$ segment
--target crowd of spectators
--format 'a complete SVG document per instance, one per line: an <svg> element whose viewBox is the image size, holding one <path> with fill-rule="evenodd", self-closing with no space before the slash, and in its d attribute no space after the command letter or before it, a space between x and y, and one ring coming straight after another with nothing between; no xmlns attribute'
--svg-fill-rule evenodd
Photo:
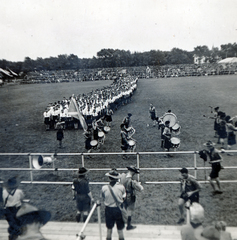
<svg viewBox="0 0 237 240"><path fill-rule="evenodd" d="M219 75L228 75L237 73L237 63L222 64L214 63L199 64L201 65L193 64L184 64L156 66L149 66L150 71L148 72L146 66L136 67L113 68L109 68L103 69L104 68L88 69L73 70L43 71L45 70L39 71L29 72L25 77L22 83L49 83L72 82L90 81L107 80L115 80L125 76L130 75L140 78L157 78L180 77L200 76Z"/></svg>

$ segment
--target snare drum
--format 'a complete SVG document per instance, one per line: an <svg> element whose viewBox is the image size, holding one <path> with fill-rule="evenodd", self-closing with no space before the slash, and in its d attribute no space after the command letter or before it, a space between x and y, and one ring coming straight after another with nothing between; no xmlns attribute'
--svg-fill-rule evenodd
<svg viewBox="0 0 237 240"><path fill-rule="evenodd" d="M104 142L105 135L103 131L99 131L98 134L98 141L103 144Z"/></svg>
<svg viewBox="0 0 237 240"><path fill-rule="evenodd" d="M93 140L90 142L90 146L91 145L93 149L96 149L98 144L98 141L97 140Z"/></svg>
<svg viewBox="0 0 237 240"><path fill-rule="evenodd" d="M103 131L99 131L98 134L98 136L99 138L103 138L105 135Z"/></svg>
<svg viewBox="0 0 237 240"><path fill-rule="evenodd" d="M175 135L179 135L180 134L181 126L177 123L172 127L172 131Z"/></svg>
<svg viewBox="0 0 237 240"><path fill-rule="evenodd" d="M106 134L107 133L110 131L110 127L106 126L104 126L103 130Z"/></svg>
<svg viewBox="0 0 237 240"><path fill-rule="evenodd" d="M171 145L171 147L174 148L179 148L180 144L180 139L175 137L173 137L170 139Z"/></svg>

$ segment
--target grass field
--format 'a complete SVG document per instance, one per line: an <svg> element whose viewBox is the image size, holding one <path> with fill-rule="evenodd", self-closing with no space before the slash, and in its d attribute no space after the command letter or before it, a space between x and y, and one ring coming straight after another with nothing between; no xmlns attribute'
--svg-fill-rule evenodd
<svg viewBox="0 0 237 240"><path fill-rule="evenodd" d="M131 103L122 107L114 113L112 130L106 135L105 143L99 151L104 152L120 152L120 125L123 118L128 112L132 113L132 124L136 131L134 137L137 141L137 152L160 152L160 131L152 125L148 112L149 104L153 102L159 116L163 115L169 108L175 113L181 126L181 132L179 136L181 141L179 151L190 151L203 149L203 143L209 140L215 141L213 127L213 120L203 117L203 115L211 115L209 106L218 107L228 115L233 116L237 114L236 104L237 76L194 77L159 79L139 79L137 90L134 95ZM100 88L104 85L111 85L111 81L102 81L100 82L66 83L52 84L18 85L4 85L0 90L0 134L1 138L0 147L0 152L5 153L48 153L56 151L60 153L76 153L84 151L84 139L81 130L65 130L62 150L57 148L56 131L46 131L43 122L43 112L48 103L60 100L73 94L88 93L93 89ZM140 180L144 185L144 192L138 194L136 211L134 213L133 222L147 224L175 224L179 217L177 202L179 194L179 184L167 184L159 185L144 183L148 181L177 181L179 171L144 171L140 173ZM20 185L33 205L52 211L52 220L69 221L75 221L76 204L72 199L71 188L67 185L27 185ZM224 193L220 195L212 196L212 190L209 184L203 184L203 188L200 194L200 201L206 212L206 224L216 220L225 220L229 226L237 226L237 221L235 215L237 196L236 183L223 183ZM140 155L140 168L157 167L193 167L193 155L182 154L176 155L172 158L168 158L164 155ZM106 156L94 156L90 159L85 159L85 166L89 168L124 168L130 164L136 164L136 156L129 156L128 160L123 160L121 155L116 156L108 155ZM48 173L50 172L34 172L34 181L72 181L72 172ZM0 156L0 167L29 167L28 156ZM55 167L64 168L78 168L81 163L81 158L73 156L59 156ZM16 174L23 180L29 181L30 172L8 172L2 171L0 178L5 179ZM104 171L91 171L89 177L91 181L107 181ZM223 169L220 174L221 180L236 179L236 170ZM224 161L223 166L236 166L236 155L230 157L223 153ZM90 185L94 198L99 200L101 185ZM204 180L204 172L202 169L198 174L198 180ZM203 160L198 158L198 166L203 166ZM96 221L97 217L95 213L90 221ZM104 222L104 213L101 218Z"/></svg>

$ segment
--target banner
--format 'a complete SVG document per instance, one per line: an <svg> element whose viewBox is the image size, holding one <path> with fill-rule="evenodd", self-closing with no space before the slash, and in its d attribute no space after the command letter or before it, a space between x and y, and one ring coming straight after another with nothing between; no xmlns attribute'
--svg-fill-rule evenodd
<svg viewBox="0 0 237 240"><path fill-rule="evenodd" d="M75 99L72 96L68 111L68 114L75 118L79 120L84 131L88 130L87 129L87 125L85 120L83 116L79 110L78 106Z"/></svg>

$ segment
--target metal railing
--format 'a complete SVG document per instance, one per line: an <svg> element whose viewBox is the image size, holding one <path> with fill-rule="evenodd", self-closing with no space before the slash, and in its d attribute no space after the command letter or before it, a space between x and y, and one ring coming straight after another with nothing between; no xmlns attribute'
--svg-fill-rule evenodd
<svg viewBox="0 0 237 240"><path fill-rule="evenodd" d="M56 162L52 162L53 168L47 168L35 169L32 165L32 157L37 156L51 156L55 153L0 153L0 156L28 156L29 160L29 168L20 168L22 167L16 168L1 168L0 166L0 171L30 171L30 181L21 181L21 183L26 184L56 184L71 185L73 182L61 182L39 181L34 181L33 172L38 171L51 171L55 172L64 171L77 171L79 168L56 168L55 166ZM58 153L57 156L81 156L81 166L85 168L85 156L102 155L136 155L136 166L142 171L151 171L176 170L181 169L176 167L160 168L144 168L140 167L140 155L166 155L168 152L129 152L125 153L117 152L107 152L105 153ZM186 167L190 170L194 170L194 177L198 178L197 177L197 170L204 170L211 169L211 167L197 167L197 157L198 151L175 151L173 152L169 152L169 154L192 154L194 163L193 162L193 167ZM181 183L178 181L165 181L151 182L147 181L146 184L165 184ZM90 168L90 171L109 171L111 168ZM236 183L237 180L223 180L220 182ZM225 150L225 153L237 153L237 150ZM90 184L108 184L108 182L90 182ZM237 166L228 166L224 169L237 169ZM118 171L127 170L126 168L117 168ZM208 181L205 179L204 181L200 181L200 183L205 183ZM138 174L138 181L140 180ZM1 180L0 183L4 183Z"/></svg>

